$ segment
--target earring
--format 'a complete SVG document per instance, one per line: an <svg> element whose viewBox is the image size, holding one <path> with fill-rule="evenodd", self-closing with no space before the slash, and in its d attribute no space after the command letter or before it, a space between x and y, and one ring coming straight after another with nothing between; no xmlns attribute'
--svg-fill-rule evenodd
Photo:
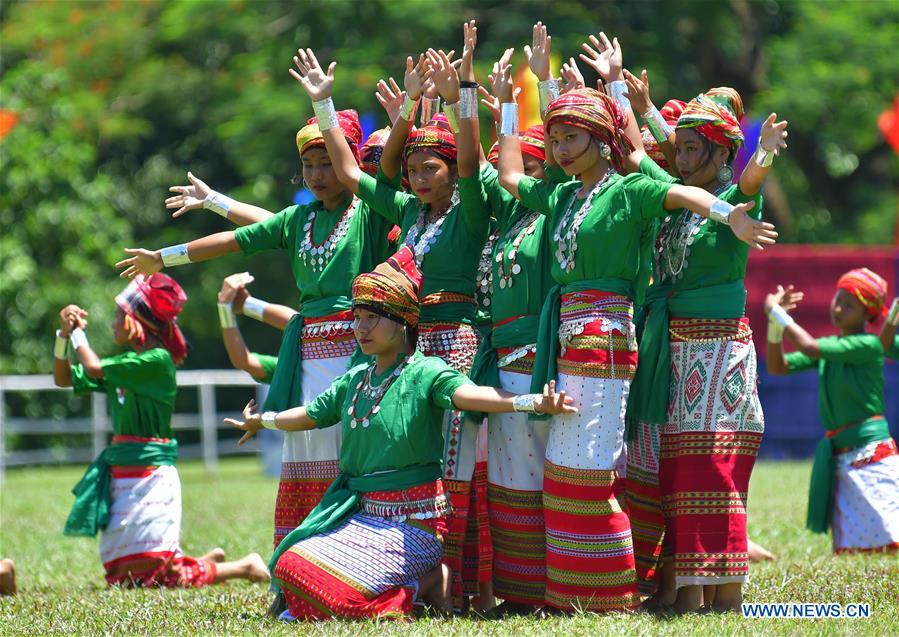
<svg viewBox="0 0 899 637"><path fill-rule="evenodd" d="M611 147L605 141L599 141L599 151L602 158L606 160L610 159L612 154Z"/></svg>
<svg viewBox="0 0 899 637"><path fill-rule="evenodd" d="M734 171L732 167L728 164L724 164L718 169L717 174L717 180L723 184L728 184L732 182L734 177Z"/></svg>

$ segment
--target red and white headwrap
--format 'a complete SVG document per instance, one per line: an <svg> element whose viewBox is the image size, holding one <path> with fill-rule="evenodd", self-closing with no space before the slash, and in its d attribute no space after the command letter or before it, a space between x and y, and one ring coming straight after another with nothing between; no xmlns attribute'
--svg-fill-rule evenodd
<svg viewBox="0 0 899 637"><path fill-rule="evenodd" d="M669 166L668 162L659 145L646 124L641 127L641 136L645 152L654 162L662 168L667 170ZM673 128L676 127L678 119L683 111L686 104L683 100L672 99L667 101L659 111L666 123Z"/></svg>
<svg viewBox="0 0 899 637"><path fill-rule="evenodd" d="M739 122L743 115L743 106L741 97L735 90L729 87L713 88L690 101L684 108L678 120L676 128L694 128L696 132L712 142L729 149L731 159L745 140Z"/></svg>
<svg viewBox="0 0 899 637"><path fill-rule="evenodd" d="M426 152L431 153L449 162L456 162L457 156L457 149L453 133L447 128L434 125L428 125L411 132L405 144L403 152L403 175L408 176L407 163L409 156L416 152Z"/></svg>
<svg viewBox="0 0 899 637"><path fill-rule="evenodd" d="M158 338L171 355L176 364L180 364L186 357L188 345L176 321L187 299L186 294L178 283L168 275L160 272L146 278L142 275L136 276L120 294L115 297L116 304L129 316L138 321L145 329Z"/></svg>
<svg viewBox="0 0 899 637"><path fill-rule="evenodd" d="M376 175L378 170L384 146L389 136L391 128L388 127L374 131L366 140L360 148L360 167L363 171L372 176Z"/></svg>
<svg viewBox="0 0 899 637"><path fill-rule="evenodd" d="M866 310L870 321L876 320L878 316L886 316L887 310L886 301L888 289L887 281L882 277L868 268L860 268L849 271L838 280L837 289L843 289L850 293L863 304Z"/></svg>
<svg viewBox="0 0 899 637"><path fill-rule="evenodd" d="M362 130L357 111L350 109L337 111L338 124L346 139L358 164L359 158L359 150L358 146L362 140ZM307 124L296 134L296 142L300 157L307 150L314 147L325 147L323 136L317 124L317 118L313 117L307 120Z"/></svg>
<svg viewBox="0 0 899 637"><path fill-rule="evenodd" d="M545 161L545 138L543 125L533 125L520 134L520 140L521 152L531 156L541 161Z"/></svg>

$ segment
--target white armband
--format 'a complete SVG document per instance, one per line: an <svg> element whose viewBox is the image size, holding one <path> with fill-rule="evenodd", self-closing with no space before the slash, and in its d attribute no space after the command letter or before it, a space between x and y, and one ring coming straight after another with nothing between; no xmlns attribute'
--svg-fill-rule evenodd
<svg viewBox="0 0 899 637"><path fill-rule="evenodd" d="M56 330L54 348L53 352L56 359L65 360L67 359L67 351L68 339L62 336L60 330Z"/></svg>
<svg viewBox="0 0 899 637"><path fill-rule="evenodd" d="M263 315L265 310L269 303L263 300L250 296L249 295L245 301L244 301L242 313L245 315L258 321L264 321Z"/></svg>
<svg viewBox="0 0 899 637"><path fill-rule="evenodd" d="M89 345L87 336L85 331L81 328L75 328L70 335L70 340L75 350L77 350L82 347Z"/></svg>

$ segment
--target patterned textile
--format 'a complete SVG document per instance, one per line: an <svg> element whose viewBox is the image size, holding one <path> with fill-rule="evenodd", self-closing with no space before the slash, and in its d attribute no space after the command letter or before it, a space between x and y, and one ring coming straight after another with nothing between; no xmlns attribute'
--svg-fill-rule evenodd
<svg viewBox="0 0 899 637"><path fill-rule="evenodd" d="M743 583L748 582L748 560L746 530L746 501L749 481L764 429L764 421L757 394L756 359L747 318L724 320L698 319L674 319L669 324L671 339L671 378L668 419L661 436L660 482L666 527L666 543L671 542L677 586L705 584Z"/></svg>
<svg viewBox="0 0 899 637"><path fill-rule="evenodd" d="M899 452L895 441L890 439L838 454L835 458L836 476L834 492L833 529L833 546L836 553L856 552L899 551Z"/></svg>
<svg viewBox="0 0 899 637"><path fill-rule="evenodd" d="M497 348L498 366L502 372L507 372L527 375L530 376L532 372L536 353L536 343L522 347L508 348ZM530 389L529 383L518 393L529 393Z"/></svg>
<svg viewBox="0 0 899 637"><path fill-rule="evenodd" d="M876 273L866 268L858 268L850 271L839 278L837 286L838 289L844 289L852 294L860 301L865 308L870 320L875 320L880 315L886 316L887 312L886 300L888 287L886 280Z"/></svg>
<svg viewBox="0 0 899 637"><path fill-rule="evenodd" d="M549 132L553 124L564 124L583 129L610 146L612 152L611 160L617 171L623 170L623 158L634 150L634 146L624 133L628 120L627 115L612 98L592 88L585 88L571 91L557 98L550 103L544 117L545 130Z"/></svg>
<svg viewBox="0 0 899 637"><path fill-rule="evenodd" d="M379 167L384 145L388 139L391 128L388 127L374 131L366 140L360 148L360 168L365 172L375 178Z"/></svg>
<svg viewBox="0 0 899 637"><path fill-rule="evenodd" d="M112 502L108 527L100 533L100 554L108 584L141 587L201 587L213 582L216 576L216 563L183 555L180 548L181 506L181 486L176 466L150 467L127 467L113 466L111 470L112 480L111 488Z"/></svg>
<svg viewBox="0 0 899 637"><path fill-rule="evenodd" d="M745 140L739 123L743 113L742 99L734 89L728 87L712 88L707 92L699 95L688 103L678 119L676 128L694 128L696 132L714 143L729 148L731 159Z"/></svg>
<svg viewBox="0 0 899 637"><path fill-rule="evenodd" d="M633 439L629 441L627 450L626 501L632 529L638 586L641 594L650 596L655 593L658 585L657 572L665 531L665 526L659 481L660 428L640 421L635 427Z"/></svg>
<svg viewBox="0 0 899 637"><path fill-rule="evenodd" d="M336 314L317 318L304 318L301 335L302 359L326 359L352 356L357 346L352 326L353 315L351 311L345 311Z"/></svg>
<svg viewBox="0 0 899 637"><path fill-rule="evenodd" d="M136 320L147 330L158 338L171 355L177 366L185 359L187 354L187 342L177 323L177 317L182 310L187 297L180 285L167 274L159 272L147 277L138 274L114 300L125 314ZM145 340L145 334L139 333L138 341L141 345Z"/></svg>
<svg viewBox="0 0 899 637"><path fill-rule="evenodd" d="M463 568L462 577L464 594L474 596L479 595L479 584L491 581L493 566L492 540L489 519L487 493L487 475L488 469L486 460L477 462L473 473L469 498L469 508L463 545Z"/></svg>
<svg viewBox="0 0 899 637"><path fill-rule="evenodd" d="M471 325L462 323L436 322L425 322L418 325L419 334L416 348L424 354L439 357L456 370L467 374L471 367L479 342L479 337L477 332Z"/></svg>
<svg viewBox="0 0 899 637"><path fill-rule="evenodd" d="M432 125L428 125L411 132L403 149L403 175L408 176L407 162L410 156L417 152L427 152L432 153L449 162L455 162L457 157L457 150L453 133L448 128Z"/></svg>
<svg viewBox="0 0 899 637"><path fill-rule="evenodd" d="M366 493L362 502L363 509L338 528L300 541L281 556L273 574L282 586L289 613L299 619L398 617L410 614L420 578L440 564L443 547L442 539L446 531L446 501L442 484L438 481L399 491ZM372 512L389 509L391 515L384 517Z"/></svg>
<svg viewBox="0 0 899 637"><path fill-rule="evenodd" d="M542 124L538 124L530 127L521 133L520 140L521 152L531 156L541 161L545 161L545 139L544 128Z"/></svg>
<svg viewBox="0 0 899 637"><path fill-rule="evenodd" d="M338 125L343 133L358 164L359 161L359 150L358 146L362 140L362 131L357 112L351 109L337 111ZM325 147L323 136L317 124L317 118L313 117L308 120L306 124L296 135L296 144L301 157L306 150L315 147Z"/></svg>
<svg viewBox="0 0 899 637"><path fill-rule="evenodd" d="M629 299L618 295L592 291L563 294L559 330L560 354L557 363L560 374L598 378L613 378L631 380L636 372L637 358L635 330L632 322L633 306Z"/></svg>
<svg viewBox="0 0 899 637"><path fill-rule="evenodd" d="M352 288L353 307L362 307L408 326L413 327L417 326L420 313L419 292L421 287L422 275L415 261L415 254L409 246L403 246L399 251L377 266L372 272L360 274L354 281Z"/></svg>

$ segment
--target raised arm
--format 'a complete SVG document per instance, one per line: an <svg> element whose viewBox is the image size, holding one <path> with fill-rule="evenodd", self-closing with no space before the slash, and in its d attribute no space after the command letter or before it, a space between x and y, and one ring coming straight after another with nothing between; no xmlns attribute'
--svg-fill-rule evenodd
<svg viewBox="0 0 899 637"><path fill-rule="evenodd" d="M774 244L777 234L772 224L753 219L746 213L753 208L754 202L746 202L733 206L719 199L707 191L698 187L679 185L672 185L668 191L663 204L664 209L669 211L681 208L686 208L702 216L730 226L734 235L755 249L762 250L764 245Z"/></svg>
<svg viewBox="0 0 899 637"><path fill-rule="evenodd" d="M404 78L405 97L399 116L392 127L382 153L380 167L383 174L390 180L395 179L401 170L403 149L413 124L418 103L421 97L424 84L430 77L431 73L424 54L420 54L418 61L414 62L412 57L407 57Z"/></svg>
<svg viewBox="0 0 899 637"><path fill-rule="evenodd" d="M787 148L786 138L788 134L787 129L787 120L776 122L776 113L771 113L764 123L761 129L757 150L741 174L739 185L741 192L746 195L751 196L759 192L773 162L774 157L778 155L782 149Z"/></svg>
<svg viewBox="0 0 899 637"><path fill-rule="evenodd" d="M543 394L530 394L520 395L492 387L473 385L463 385L454 392L452 398L453 405L459 410L489 413L500 413L518 411L528 411L533 413L550 414L577 413L577 408L573 406L573 399L563 391L555 393L555 381L551 381L544 389Z"/></svg>
<svg viewBox="0 0 899 637"><path fill-rule="evenodd" d="M247 348L236 321L235 313L241 313L245 308L245 302L250 301L252 311L256 311L256 305L260 303L264 306L268 305L249 296L245 286L253 281L253 276L246 272L231 275L223 280L222 287L218 294L217 301L223 341L227 353L232 366L246 372L259 382L266 379L267 373L259 359Z"/></svg>
<svg viewBox="0 0 899 637"><path fill-rule="evenodd" d="M71 366L67 357L68 344L72 331L77 328L83 329L87 327L86 317L88 313L76 305L68 305L59 312L60 327L57 332L54 350L54 363L53 372L55 384L60 387L68 387L72 386Z"/></svg>
<svg viewBox="0 0 899 637"><path fill-rule="evenodd" d="M796 307L803 297L803 293L795 291L793 286L789 285L785 288L778 284L776 292L766 296L765 303L765 311L769 319L767 335L766 357L767 371L773 375L783 375L788 373L789 369L783 349L782 341L786 326L794 322L788 312ZM807 334L802 330L802 334Z"/></svg>
<svg viewBox="0 0 899 637"><path fill-rule="evenodd" d="M627 86L632 118L635 111L639 113L656 141L670 167L676 167L675 158L674 129L669 126L651 100L647 70L643 70L640 79L625 69L623 70ZM635 149L628 157L626 161L629 170L638 171L640 162L646 155L641 138L635 144Z"/></svg>
<svg viewBox="0 0 899 637"><path fill-rule="evenodd" d="M176 218L191 210L202 208L212 211L239 226L248 225L268 219L273 213L265 209L238 201L213 190L204 182L188 171L187 176L189 184L182 186L173 186L168 189L177 194L165 200L166 209L176 209L171 217Z"/></svg>
<svg viewBox="0 0 899 637"><path fill-rule="evenodd" d="M316 425L315 421L306 414L306 407L302 406L279 412L271 412L259 413L258 406L255 400L250 400L243 411L243 420L225 418L224 422L232 425L245 432L237 444L241 445L251 439L262 427L266 428L285 431L304 431L314 429Z"/></svg>
<svg viewBox="0 0 899 637"><path fill-rule="evenodd" d="M149 250L141 248L127 248L123 251L132 256L116 263L115 267L123 269L119 276L123 278L132 278L139 273L149 276L167 267L202 261L210 260L228 254L241 251L233 231L227 231L200 238L185 244L180 244L156 250Z"/></svg>
<svg viewBox="0 0 899 637"><path fill-rule="evenodd" d="M885 353L895 348L896 344L895 340L897 329L897 325L899 325L899 296L893 299L891 306L880 334L880 342Z"/></svg>
<svg viewBox="0 0 899 637"><path fill-rule="evenodd" d="M510 61L513 49L507 49L494 67L490 79L494 95L501 103L502 118L500 124L498 170L500 184L516 198L520 200L518 186L522 178L526 177L520 143L517 105L514 95ZM551 143L547 141L547 157L551 156L549 150Z"/></svg>

